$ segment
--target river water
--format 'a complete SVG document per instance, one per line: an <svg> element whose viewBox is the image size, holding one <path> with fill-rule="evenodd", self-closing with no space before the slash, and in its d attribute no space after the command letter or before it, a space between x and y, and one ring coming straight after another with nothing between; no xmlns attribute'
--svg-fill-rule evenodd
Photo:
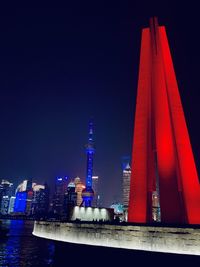
<svg viewBox="0 0 200 267"><path fill-rule="evenodd" d="M0 243L0 267L43 267L47 266L58 267L72 267L77 266L81 267L86 266L125 266L143 266L144 264L147 266L160 266L166 264L174 266L175 263L178 263L178 266L200 266L200 256L194 256L159 253L155 253L139 251L101 247L89 246L66 243L53 241L36 237L32 235L33 225L33 221L13 220L3 220L2 222L3 226L9 229L8 237L1 238Z"/></svg>

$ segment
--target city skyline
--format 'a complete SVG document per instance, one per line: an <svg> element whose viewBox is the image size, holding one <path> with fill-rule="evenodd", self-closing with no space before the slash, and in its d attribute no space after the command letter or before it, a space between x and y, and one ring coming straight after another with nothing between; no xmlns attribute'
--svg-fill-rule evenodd
<svg viewBox="0 0 200 267"><path fill-rule="evenodd" d="M151 3L146 5L130 3L123 3L91 5L83 4L70 4L63 9L50 7L37 9L31 8L21 8L5 9L1 17L1 37L0 106L1 122L0 143L1 149L0 158L1 162L0 177L7 179L15 178L14 184L20 182L16 177L31 178L37 177L36 182L42 183L46 182L53 187L56 176L81 177L82 181L86 175L86 156L84 147L87 142L87 128L90 117L94 116L96 153L94 157L94 175L98 175L105 206L120 198L120 189L122 182L121 157L131 155L133 128L137 83L141 29L149 24L149 19L153 14L157 15L161 25L165 24L179 86L182 101L197 167L200 171L200 160L198 115L199 111L198 66L200 58L199 43L197 35L199 23L197 14L194 7L189 7L182 2L181 13L178 4L164 4L156 6Z"/></svg>

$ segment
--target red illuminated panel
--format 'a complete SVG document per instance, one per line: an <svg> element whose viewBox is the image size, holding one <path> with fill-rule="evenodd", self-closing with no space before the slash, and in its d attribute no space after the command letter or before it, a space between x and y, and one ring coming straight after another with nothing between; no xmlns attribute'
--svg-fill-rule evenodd
<svg viewBox="0 0 200 267"><path fill-rule="evenodd" d="M147 147L148 143L148 116L150 115L149 108L150 97L151 75L149 71L151 68L151 62L150 58L151 54L150 47L150 36L149 29L143 29L142 34L140 61L139 75L138 84L137 99L136 108L134 130L133 148L132 157L132 170L130 186L129 208L128 213L128 222L147 222L147 175L148 171L147 164L147 157L148 151Z"/></svg>
<svg viewBox="0 0 200 267"><path fill-rule="evenodd" d="M166 86L166 82L162 57L162 51L160 45L159 27L155 21L154 25L151 25L151 32L153 32L152 37L151 43L156 45L156 49L152 50L153 69L152 74L152 91L154 107L155 127L156 150L157 154L157 164L159 180L160 196L161 215L162 221L167 223L180 222L184 222L184 216L182 215L182 211L184 214L184 208L182 205L180 195L178 191L178 183L176 169L176 155L174 147L174 138L171 123L171 115L169 106Z"/></svg>
<svg viewBox="0 0 200 267"><path fill-rule="evenodd" d="M169 101L171 112L172 122L175 139L175 145L177 152L177 171L179 174L179 182L182 186L183 194L183 199L185 203L187 215L188 223L193 224L200 224L200 187L197 173L190 142L186 124L183 111L175 74L171 57L166 34L164 27L160 27L160 37L163 57L165 74Z"/></svg>
<svg viewBox="0 0 200 267"><path fill-rule="evenodd" d="M156 190L156 176L159 181L159 185L161 216L162 223L181 223L200 224L200 187L197 173L181 102L167 39L165 28L158 26L157 19L152 18L150 22L150 28L143 29L142 36L138 88L135 119L132 159L132 173L130 187L130 194L128 216L128 222L141 222L143 223L152 221L152 192Z"/></svg>

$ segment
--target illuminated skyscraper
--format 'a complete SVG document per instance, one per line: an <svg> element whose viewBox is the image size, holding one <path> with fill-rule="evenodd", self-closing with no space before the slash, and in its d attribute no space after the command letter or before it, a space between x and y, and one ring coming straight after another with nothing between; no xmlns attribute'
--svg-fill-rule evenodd
<svg viewBox="0 0 200 267"><path fill-rule="evenodd" d="M30 216L31 214L31 210L33 198L33 191L32 184L32 180L28 180L27 187L27 191L26 189L27 194L26 205L26 210L25 212L27 216Z"/></svg>
<svg viewBox="0 0 200 267"><path fill-rule="evenodd" d="M0 187L0 213L2 213L4 215L8 214L9 205L10 199L13 194L13 183L11 183L8 181L3 179L1 182Z"/></svg>
<svg viewBox="0 0 200 267"><path fill-rule="evenodd" d="M8 213L10 198L7 196L3 196L1 202L1 214L3 215L7 215Z"/></svg>
<svg viewBox="0 0 200 267"><path fill-rule="evenodd" d="M22 192L18 192L16 193L16 197L14 207L14 212L17 213L21 213L25 214L26 209L27 193L28 192L24 191Z"/></svg>
<svg viewBox="0 0 200 267"><path fill-rule="evenodd" d="M63 213L64 202L64 198L65 194L67 191L68 181L68 177L57 177L56 180L55 187L55 191L53 199L53 212L60 215L61 214Z"/></svg>
<svg viewBox="0 0 200 267"><path fill-rule="evenodd" d="M129 201L130 187L131 169L129 163L130 165L130 157L123 157L122 164L122 175L123 173L122 181L122 194L123 212L124 217L123 220L127 222L128 210Z"/></svg>
<svg viewBox="0 0 200 267"><path fill-rule="evenodd" d="M37 208L38 208L37 203L37 193L40 189L44 189L44 185L39 185L34 182L33 183L31 178L30 180L25 180L17 186L15 194L15 200L13 200L14 202L14 213L20 213L25 215L30 216L34 215ZM12 206L8 208L12 210ZM13 212L13 211L9 211L12 212Z"/></svg>
<svg viewBox="0 0 200 267"><path fill-rule="evenodd" d="M86 207L90 207L92 203L93 195L94 197L94 192L92 188L92 183L93 165L93 159L95 151L94 145L93 134L93 123L91 120L89 123L89 130L88 143L86 146L87 159L87 163L86 182L86 187L82 192L83 203Z"/></svg>
<svg viewBox="0 0 200 267"><path fill-rule="evenodd" d="M10 183L9 181L2 179L0 186L0 196L7 196L11 197L13 194L14 189L13 188L13 183Z"/></svg>
<svg viewBox="0 0 200 267"><path fill-rule="evenodd" d="M82 183L80 178L78 177L77 176L74 180L75 186L75 191L77 194L77 200L76 205L79 206L80 206L83 200L82 197L82 192L85 188L85 185Z"/></svg>
<svg viewBox="0 0 200 267"><path fill-rule="evenodd" d="M130 185L131 169L129 163L126 163L128 164L124 167L123 172L123 202L124 208L128 208L129 201Z"/></svg>
<svg viewBox="0 0 200 267"><path fill-rule="evenodd" d="M95 207L99 207L100 203L99 204L100 200L100 197L98 189L99 188L98 183L99 185L99 177L97 176L92 176L92 186L94 193L93 201L92 202L92 206Z"/></svg>
<svg viewBox="0 0 200 267"><path fill-rule="evenodd" d="M33 193L32 210L32 215L34 215L42 217L46 216L49 210L49 188L47 184L46 183L43 185L35 185L33 188Z"/></svg>
<svg viewBox="0 0 200 267"><path fill-rule="evenodd" d="M67 218L69 219L71 209L75 206L77 205L77 192L75 191L76 187L75 183L71 181L68 185L67 188L67 192L65 193L64 200L64 207L63 205L64 212L63 212L66 217Z"/></svg>
<svg viewBox="0 0 200 267"><path fill-rule="evenodd" d="M14 211L16 213L26 214L26 209L27 207L27 212L30 212L31 208L31 203L32 199L30 194L28 200L28 205L27 203L27 199L28 193L27 193L30 189L31 191L31 182L28 180L24 180L23 182L18 185L15 192L15 196Z"/></svg>
<svg viewBox="0 0 200 267"><path fill-rule="evenodd" d="M13 195L10 199L8 211L8 214L12 214L14 211L15 199L17 198L14 196Z"/></svg>

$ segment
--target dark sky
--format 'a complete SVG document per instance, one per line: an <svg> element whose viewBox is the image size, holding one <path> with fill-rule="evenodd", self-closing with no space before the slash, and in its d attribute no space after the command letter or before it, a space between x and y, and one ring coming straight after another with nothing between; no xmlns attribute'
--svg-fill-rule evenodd
<svg viewBox="0 0 200 267"><path fill-rule="evenodd" d="M200 43L199 34L200 30L199 13L199 8L190 2L190 7L181 0L181 4L162 1L158 4L152 1L71 1L63 6L34 7L28 6L13 6L0 8L0 158L0 178L6 178L17 184L26 178L32 178L39 183L46 181L52 186L56 176L67 175L72 178L78 176L85 180L86 164L86 157L83 146L87 143L88 120L94 116L96 152L94 166L94 174L99 175L103 204L107 205L116 200L120 200L121 192L121 157L131 153L140 46L141 28L148 26L149 18L153 15L158 16L159 23L166 26L167 32L185 114L198 169L200 170L200 129L199 125L200 107Z"/></svg>

